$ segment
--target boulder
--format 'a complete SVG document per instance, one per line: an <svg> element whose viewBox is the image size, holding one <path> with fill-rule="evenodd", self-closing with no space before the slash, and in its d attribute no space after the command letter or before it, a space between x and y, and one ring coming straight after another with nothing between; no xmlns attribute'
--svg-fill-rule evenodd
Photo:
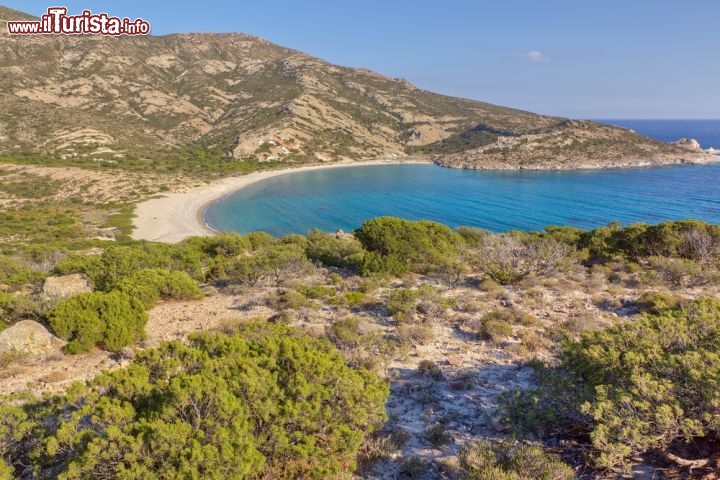
<svg viewBox="0 0 720 480"><path fill-rule="evenodd" d="M11 355L17 355L21 358L44 358L52 355L61 353L61 349L65 342L51 334L45 327L37 322L29 320L23 320L0 332L0 356Z"/></svg>
<svg viewBox="0 0 720 480"><path fill-rule="evenodd" d="M54 277L48 277L43 286L42 295L43 299L50 300L55 300L69 297L80 293L93 292L86 277L81 274L71 274L69 275Z"/></svg>

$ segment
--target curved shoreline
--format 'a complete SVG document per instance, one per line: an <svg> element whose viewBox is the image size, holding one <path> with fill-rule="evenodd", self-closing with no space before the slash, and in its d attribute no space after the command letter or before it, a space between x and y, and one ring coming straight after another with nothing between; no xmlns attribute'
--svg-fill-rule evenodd
<svg viewBox="0 0 720 480"><path fill-rule="evenodd" d="M411 158L404 159L387 159L341 162L329 164L322 164L256 172L247 175L227 178L183 192L162 193L162 197L154 198L141 202L136 208L133 223L132 239L177 243L188 237L214 235L216 232L204 223L204 212L213 203L243 188L269 178L306 171L335 168L381 165L410 164L427 164L432 163L429 159Z"/></svg>

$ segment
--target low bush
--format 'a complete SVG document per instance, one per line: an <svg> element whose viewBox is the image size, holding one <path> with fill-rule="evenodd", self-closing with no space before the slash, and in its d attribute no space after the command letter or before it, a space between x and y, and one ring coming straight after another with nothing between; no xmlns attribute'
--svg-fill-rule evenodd
<svg viewBox="0 0 720 480"><path fill-rule="evenodd" d="M443 372L436 362L429 360L422 360L418 365L418 371L421 375L429 377L435 380L440 380L444 378Z"/></svg>
<svg viewBox="0 0 720 480"><path fill-rule="evenodd" d="M440 448L453 442L453 438L444 424L436 423L426 429L424 433L424 438L435 448Z"/></svg>
<svg viewBox="0 0 720 480"><path fill-rule="evenodd" d="M183 245L200 251L206 256L212 258L220 256L230 258L236 257L247 252L252 249L252 245L249 239L245 236L235 233L222 232L212 236L196 237L191 237L183 241Z"/></svg>
<svg viewBox="0 0 720 480"><path fill-rule="evenodd" d="M19 407L0 406L0 457L5 463L4 469L17 476L30 467L40 478L200 478L212 480L268 478L299 479L335 478L354 470L358 451L365 436L384 423L388 386L368 371L350 369L328 342L309 339L305 334L285 327L255 324L241 328L238 336L230 337L220 334L193 334L187 344L171 341L154 350L141 351L130 367L98 376L87 385L76 384L69 393L50 402Z"/></svg>
<svg viewBox="0 0 720 480"><path fill-rule="evenodd" d="M353 267L359 263L363 255L363 248L360 242L352 237L344 236L340 236L324 233L317 230L313 230L308 234L306 252L309 259L315 262L319 262L326 266L332 266L344 268Z"/></svg>
<svg viewBox="0 0 720 480"><path fill-rule="evenodd" d="M303 246L291 243L271 243L266 245L261 245L250 255L244 255L223 263L211 276L211 278L227 280L233 283L249 285L253 286L267 284L279 286L284 282L297 277L308 270L310 266Z"/></svg>
<svg viewBox="0 0 720 480"><path fill-rule="evenodd" d="M680 297L669 293L645 292L636 302L639 307L646 312L655 315L659 315L665 313L666 311L676 309L680 307L683 301Z"/></svg>
<svg viewBox="0 0 720 480"><path fill-rule="evenodd" d="M437 290L433 287L428 285L422 285L415 289L396 289L391 291L387 296L385 304L389 314L399 321L411 321L417 312L427 315L437 315L452 304L452 301L441 297Z"/></svg>
<svg viewBox="0 0 720 480"><path fill-rule="evenodd" d="M114 291L109 293L97 292L80 294L60 302L48 314L49 323L54 333L59 337L68 341L64 351L73 354L87 351L96 346L102 346L108 350L116 352L127 346L132 345L136 340L144 337L144 327L148 318L142 302L122 292Z"/></svg>
<svg viewBox="0 0 720 480"><path fill-rule="evenodd" d="M706 279L701 267L698 263L692 260L677 258L673 258L658 256L652 256L647 259L650 267L666 282L674 287L693 286L700 284L705 283Z"/></svg>
<svg viewBox="0 0 720 480"><path fill-rule="evenodd" d="M654 225L638 223L622 228L617 222L582 234L579 243L581 247L587 248L592 259L596 261L603 261L618 255L624 256L634 261L653 256L688 259L704 265L716 262L720 256L720 226L693 220L679 220L681 221L664 222Z"/></svg>
<svg viewBox="0 0 720 480"><path fill-rule="evenodd" d="M330 325L327 330L327 335L331 341L339 347L344 348L352 348L356 347L360 344L361 338L359 329L360 321L358 317L351 316L337 320Z"/></svg>
<svg viewBox="0 0 720 480"><path fill-rule="evenodd" d="M521 342L519 345L519 353L523 354L528 353L535 353L550 348L551 344L550 340L545 336L531 330L520 330L517 335Z"/></svg>
<svg viewBox="0 0 720 480"><path fill-rule="evenodd" d="M320 285L302 285L294 287L296 290L308 298L313 299L317 299L334 295L337 291L335 287L324 286Z"/></svg>
<svg viewBox="0 0 720 480"><path fill-rule="evenodd" d="M25 285L39 286L48 275L45 271L33 268L21 258L16 258L8 256L0 255L0 284L5 284L11 290L15 290Z"/></svg>
<svg viewBox="0 0 720 480"><path fill-rule="evenodd" d="M206 259L200 251L187 245L173 245L161 243L139 242L129 245L109 245L100 256L90 255L71 255L59 262L54 269L57 274L83 273L89 278L97 289L107 292L115 288L118 282L136 272L145 269L162 269L185 272L191 277L197 280L204 280L203 266Z"/></svg>
<svg viewBox="0 0 720 480"><path fill-rule="evenodd" d="M482 322L479 332L480 337L484 340L487 340L494 344L499 344L507 340L507 338L513 334L513 330L512 326L502 321L494 320L490 319Z"/></svg>
<svg viewBox="0 0 720 480"><path fill-rule="evenodd" d="M28 320L41 321L47 310L47 303L39 300L34 295L20 294L9 294L4 292L0 292L0 319L8 324L12 324L22 320Z"/></svg>
<svg viewBox="0 0 720 480"><path fill-rule="evenodd" d="M280 310L297 310L308 304L308 299L300 292L293 290L288 290L269 296L269 305L274 308Z"/></svg>
<svg viewBox="0 0 720 480"><path fill-rule="evenodd" d="M367 302L368 298L364 293L357 291L350 291L352 292L347 292L343 295L344 303L348 306L352 308L358 307L363 304Z"/></svg>
<svg viewBox="0 0 720 480"><path fill-rule="evenodd" d="M431 324L415 324L403 323L397 326L397 335L400 342L406 345L425 345L431 343L435 338L435 331Z"/></svg>
<svg viewBox="0 0 720 480"><path fill-rule="evenodd" d="M460 226L455 228L455 230L464 240L466 244L473 246L479 245L484 238L493 234L488 230L474 227Z"/></svg>
<svg viewBox="0 0 720 480"><path fill-rule="evenodd" d="M539 445L517 444L511 441L505 441L496 443L488 440L482 440L474 444L464 447L459 454L461 472L463 480L571 480L576 478L572 468L558 459L546 453Z"/></svg>
<svg viewBox="0 0 720 480"><path fill-rule="evenodd" d="M659 315L642 314L639 319L603 330L583 332L579 341L566 341L561 352L561 364L556 368L537 368L539 388L515 393L505 409L512 424L542 433L585 435L592 444L592 459L598 467L607 468L630 462L633 457L649 452L667 452L676 448L699 452L707 451L701 446L719 440L720 413L717 407L720 403L720 300L702 299L672 310L665 310Z"/></svg>
<svg viewBox="0 0 720 480"><path fill-rule="evenodd" d="M482 317L482 322L493 320L494 321L506 323L512 325L519 325L529 327L538 327L542 325L538 318L530 314L515 308L503 308L501 309L491 310Z"/></svg>
<svg viewBox="0 0 720 480"><path fill-rule="evenodd" d="M203 298L203 294L193 279L188 276L185 272L160 269L144 269L132 273L118 282L117 289L142 302L145 308L151 308L159 299L191 300Z"/></svg>
<svg viewBox="0 0 720 480"><path fill-rule="evenodd" d="M503 285L514 284L526 278L534 276L550 276L559 271L566 269L575 258L575 250L573 246L548 238L526 237L514 234L484 236L476 248L468 252L470 263L498 283Z"/></svg>
<svg viewBox="0 0 720 480"><path fill-rule="evenodd" d="M355 236L369 253L365 255L359 265L360 272L365 275L377 273L400 274L409 271L420 273L429 273L444 269L459 255L459 247L463 242L462 237L446 226L438 223L424 220L420 221L409 221L394 217L379 217L364 222L359 229L355 231Z"/></svg>
<svg viewBox="0 0 720 480"><path fill-rule="evenodd" d="M415 309L417 301L420 296L420 291L408 289L397 289L390 292L387 297L385 304L389 314L400 319L406 319L412 315Z"/></svg>

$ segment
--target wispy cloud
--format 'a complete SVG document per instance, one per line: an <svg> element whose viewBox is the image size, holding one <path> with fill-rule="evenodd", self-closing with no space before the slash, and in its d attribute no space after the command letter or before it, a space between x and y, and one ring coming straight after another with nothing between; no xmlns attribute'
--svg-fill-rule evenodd
<svg viewBox="0 0 720 480"><path fill-rule="evenodd" d="M526 53L525 58L531 62L540 63L546 63L550 61L550 57L546 54L541 51L537 50L533 50Z"/></svg>

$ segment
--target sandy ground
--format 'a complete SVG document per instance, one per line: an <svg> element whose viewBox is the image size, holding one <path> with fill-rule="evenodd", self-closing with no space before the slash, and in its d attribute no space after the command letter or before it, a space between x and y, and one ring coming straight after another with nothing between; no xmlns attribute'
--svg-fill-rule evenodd
<svg viewBox="0 0 720 480"><path fill-rule="evenodd" d="M211 203L226 195L260 181L277 176L306 171L331 168L408 163L430 163L426 160L409 158L400 160L396 159L343 162L324 165L316 165L252 173L244 176L227 178L220 181L183 192L172 192L139 204L136 209L133 238L171 243L176 243L190 236L205 236L213 233L202 220L203 211Z"/></svg>

